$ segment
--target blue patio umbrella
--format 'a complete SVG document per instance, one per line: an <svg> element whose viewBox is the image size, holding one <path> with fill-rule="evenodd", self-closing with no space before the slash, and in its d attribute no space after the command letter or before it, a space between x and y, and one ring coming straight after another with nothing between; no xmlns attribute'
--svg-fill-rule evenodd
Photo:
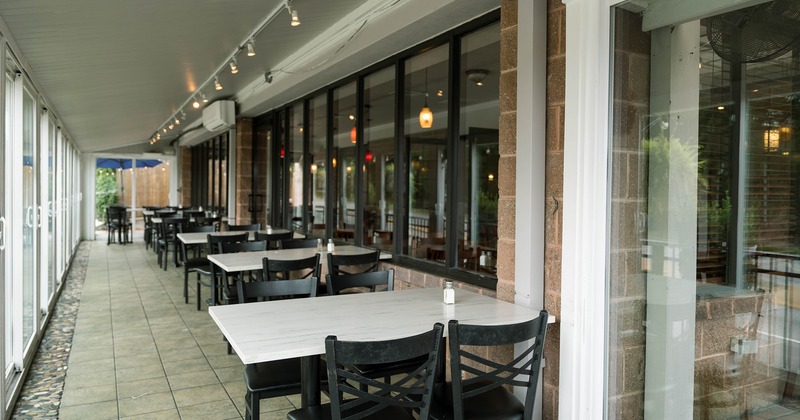
<svg viewBox="0 0 800 420"><path fill-rule="evenodd" d="M133 164L133 159L113 158L96 158L96 168L101 169L130 169ZM136 159L136 168L146 168L158 166L163 163L162 161L153 159ZM124 201L124 186L123 177L124 172L120 172L121 190L123 199Z"/></svg>

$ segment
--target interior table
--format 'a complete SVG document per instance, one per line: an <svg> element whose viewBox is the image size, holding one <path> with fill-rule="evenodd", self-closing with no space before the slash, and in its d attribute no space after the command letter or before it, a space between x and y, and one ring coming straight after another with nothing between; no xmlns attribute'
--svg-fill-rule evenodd
<svg viewBox="0 0 800 420"><path fill-rule="evenodd" d="M202 245L207 243L207 235L211 234L223 236L226 235L237 235L245 232L249 233L249 240L253 240L255 237L255 231L224 231L220 232L197 232L179 233L177 236L185 245ZM258 233L283 234L291 232L286 229L272 229L271 231L263 230L259 230ZM299 235L295 234L295 238Z"/></svg>
<svg viewBox="0 0 800 420"><path fill-rule="evenodd" d="M301 403L303 407L320 404L319 373L319 356L325 352L324 341L328 335L335 335L342 340L365 341L389 340L417 334L430 330L436 321L445 325L452 319L468 324L493 325L523 322L536 318L540 310L502 301L462 289L456 290L456 299L453 305L444 305L442 288L423 288L388 292L362 293L311 298L282 300L210 307L209 313L243 363L248 364L298 357L302 357L302 384Z"/></svg>

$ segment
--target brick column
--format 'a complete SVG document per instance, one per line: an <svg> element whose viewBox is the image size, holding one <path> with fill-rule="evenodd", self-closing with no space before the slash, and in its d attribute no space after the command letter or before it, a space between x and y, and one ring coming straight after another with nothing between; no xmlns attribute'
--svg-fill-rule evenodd
<svg viewBox="0 0 800 420"><path fill-rule="evenodd" d="M191 187L192 179L192 151L190 147L182 147L180 150L180 166L179 171L181 175L180 182L180 192L179 203L186 208L191 207L192 191Z"/></svg>
<svg viewBox="0 0 800 420"><path fill-rule="evenodd" d="M236 164L235 183L235 205L236 213L235 224L246 224L250 223L251 217L249 210L249 195L253 192L252 183L254 156L252 148L253 130L253 121L249 118L238 118L236 124Z"/></svg>

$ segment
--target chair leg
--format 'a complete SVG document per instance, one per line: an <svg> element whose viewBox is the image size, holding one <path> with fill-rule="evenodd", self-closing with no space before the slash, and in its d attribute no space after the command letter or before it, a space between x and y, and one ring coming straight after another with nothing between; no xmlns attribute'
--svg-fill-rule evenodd
<svg viewBox="0 0 800 420"><path fill-rule="evenodd" d="M199 277L196 285L197 289L197 298L196 296L197 302L197 311L200 311L201 309L201 287L202 287Z"/></svg>
<svg viewBox="0 0 800 420"><path fill-rule="evenodd" d="M169 251L169 244L165 243L163 250L164 255L163 260L163 270L167 272L168 263L169 257L168 259Z"/></svg>
<svg viewBox="0 0 800 420"><path fill-rule="evenodd" d="M188 273L189 275L188 269L184 267L184 288L183 292L184 296L185 304L188 303Z"/></svg>
<svg viewBox="0 0 800 420"><path fill-rule="evenodd" d="M253 420L259 420L260 416L260 394L253 394L248 392L245 397L247 405L246 408L246 418Z"/></svg>

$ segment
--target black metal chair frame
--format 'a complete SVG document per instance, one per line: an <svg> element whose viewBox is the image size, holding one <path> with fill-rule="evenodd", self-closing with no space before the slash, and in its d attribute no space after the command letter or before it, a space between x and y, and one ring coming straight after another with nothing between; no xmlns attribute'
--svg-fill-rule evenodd
<svg viewBox="0 0 800 420"><path fill-rule="evenodd" d="M268 245L269 249L280 249L280 241L293 238L293 232L277 233L271 233L261 232L255 231L255 240L259 241L264 240L268 241Z"/></svg>
<svg viewBox="0 0 800 420"><path fill-rule="evenodd" d="M489 326L460 324L457 320L451 320L448 325L448 334L452 383L452 418L449 411L442 417L460 420L482 414L474 411L486 410L500 404L508 413L493 413L495 418L531 418L540 371L548 318L548 312L543 310L538 317L530 321L514 324ZM487 347L505 346L527 342L527 348L507 364L487 359L483 355ZM516 397L505 388L512 386L525 388L525 400L516 408L507 401L518 401ZM444 403L437 400L437 405Z"/></svg>
<svg viewBox="0 0 800 420"><path fill-rule="evenodd" d="M189 272L195 272L199 282L200 274L198 270L208 266L208 261L206 257L198 255L199 246L195 246L195 252L194 257L190 258L188 252L189 247L182 241L180 241L181 252L182 256L182 263L184 270L184 300L188 305L188 278ZM210 226L195 226L181 227L181 233L202 232L207 232L212 233L216 230L214 226L208 225Z"/></svg>
<svg viewBox="0 0 800 420"><path fill-rule="evenodd" d="M160 265L163 260L163 270L167 270L168 263L169 247L172 246L174 251L173 258L173 263L176 267L179 266L178 258L179 250L177 234L188 222L188 218L182 217L169 217L167 218L163 218L160 227L160 237L157 243L158 260Z"/></svg>
<svg viewBox="0 0 800 420"><path fill-rule="evenodd" d="M300 357L246 365L244 375L246 390L245 400L246 404L245 419L259 420L260 404L261 399L290 395L300 393L302 380ZM276 281L268 282L253 282L247 283L241 282L237 283L239 303L243 303L249 300L266 300L284 298L316 297L319 282L317 276L305 279Z"/></svg>
<svg viewBox="0 0 800 420"><path fill-rule="evenodd" d="M259 223L254 223L256 224L236 225L229 225L228 228L229 231L256 231L261 230L261 224Z"/></svg>
<svg viewBox="0 0 800 420"><path fill-rule="evenodd" d="M263 274L263 279L269 281L299 279L313 277L320 279L320 254L316 254L312 257L296 260L271 260L267 257L262 258ZM293 277L291 273L296 273L304 270L309 270L305 275Z"/></svg>
<svg viewBox="0 0 800 420"><path fill-rule="evenodd" d="M434 385L443 339L443 325L437 322L430 331L414 336L391 340L362 342L340 341L334 336L328 336L325 341L328 379L331 403L327 405L308 407L293 411L287 415L287 419L298 420L313 419L330 417L337 420L344 419L378 418L385 419L415 419L411 411L418 412L420 419L427 419L431 405ZM410 360L419 361L416 367L390 383L370 378L348 368L354 365L403 363Z"/></svg>
<svg viewBox="0 0 800 420"><path fill-rule="evenodd" d="M312 248L316 248L318 243L317 239L285 239L280 241L280 249L289 249Z"/></svg>
<svg viewBox="0 0 800 420"><path fill-rule="evenodd" d="M201 311L201 287L208 287L212 289L219 286L215 278L223 273L217 271L215 264L209 262L206 270L199 268L195 270L198 274L196 286L197 302L197 310ZM242 232L241 234L229 235L219 235L209 234L207 237L207 254L217 254L222 253L221 244L227 242L243 242L248 240L249 232ZM210 279L208 283L202 282L202 276L208 276ZM211 296L218 296L215 290ZM213 300L212 305L217 304Z"/></svg>
<svg viewBox="0 0 800 420"><path fill-rule="evenodd" d="M394 287L394 269L390 269L385 271L372 271L363 273L351 274L341 274L334 276L330 274L326 275L327 290L329 295L336 295L340 294L342 290L353 288L369 288L371 292L376 290L378 286L386 286L386 291L392 291Z"/></svg>

